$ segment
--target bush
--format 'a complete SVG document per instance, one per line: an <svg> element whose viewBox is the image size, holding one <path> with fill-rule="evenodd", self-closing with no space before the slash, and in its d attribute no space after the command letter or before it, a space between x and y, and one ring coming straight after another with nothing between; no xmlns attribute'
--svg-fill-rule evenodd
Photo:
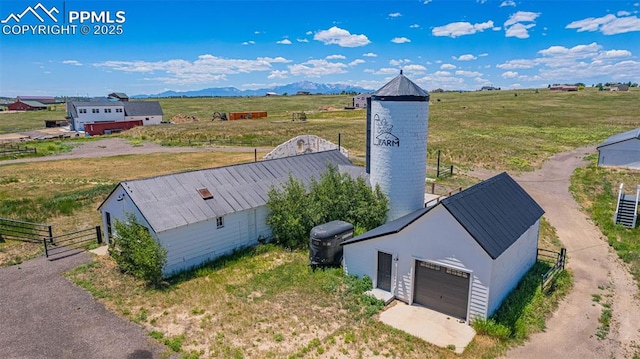
<svg viewBox="0 0 640 359"><path fill-rule="evenodd" d="M477 333L477 334L486 335L502 340L508 339L511 335L511 330L506 326L502 324L497 323L491 319L477 319L473 321L473 327Z"/></svg>
<svg viewBox="0 0 640 359"><path fill-rule="evenodd" d="M336 166L329 166L328 171L322 175L319 181L315 179L310 180L308 193L303 183L299 182L290 176L289 180L281 189L271 188L268 194L269 198L267 205L269 212L267 222L271 228L275 243L282 245L288 248L305 248L308 244L308 239L310 231L314 226L336 220L341 220L354 224L357 235L381 225L385 222L388 208L388 200L378 187L371 189L362 178L353 179L348 174L340 174Z"/></svg>
<svg viewBox="0 0 640 359"><path fill-rule="evenodd" d="M109 253L119 266L121 271L132 275L137 278L144 280L151 284L158 284L162 278L162 270L166 262L166 251L151 235L146 227L138 223L134 215L128 214L126 223L122 222L116 220L114 225L115 229L115 233L110 244Z"/></svg>

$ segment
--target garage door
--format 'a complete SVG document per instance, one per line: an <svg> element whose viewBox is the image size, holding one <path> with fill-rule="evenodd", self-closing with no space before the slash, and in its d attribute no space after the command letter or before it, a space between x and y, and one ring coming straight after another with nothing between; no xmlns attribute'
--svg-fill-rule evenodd
<svg viewBox="0 0 640 359"><path fill-rule="evenodd" d="M469 275L468 273L422 261L416 261L414 288L414 303L419 304L442 313L458 318L466 320L469 289Z"/></svg>

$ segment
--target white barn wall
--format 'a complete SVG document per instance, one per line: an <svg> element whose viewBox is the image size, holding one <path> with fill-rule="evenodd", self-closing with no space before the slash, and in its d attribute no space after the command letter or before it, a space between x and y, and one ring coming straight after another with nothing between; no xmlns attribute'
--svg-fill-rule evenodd
<svg viewBox="0 0 640 359"><path fill-rule="evenodd" d="M492 315L506 297L515 287L527 272L535 263L537 259L538 238L539 232L540 220L538 220L512 245L493 261L493 265L491 277L491 289L489 299L489 306L488 315Z"/></svg>
<svg viewBox="0 0 640 359"><path fill-rule="evenodd" d="M598 164L601 166L616 166L625 167L640 168L640 139L635 138L605 146L599 148L599 159Z"/></svg>
<svg viewBox="0 0 640 359"><path fill-rule="evenodd" d="M100 208L102 217L102 227L103 237L106 243L110 243L111 239L108 234L108 228L106 216L107 211L110 214L112 233L115 234L115 224L116 220L120 222L127 222L126 214L133 214L137 221L142 225L148 228L153 237L157 239L157 236L150 226L145 218L132 201L120 184L108 198ZM118 201L119 197L123 200Z"/></svg>
<svg viewBox="0 0 640 359"><path fill-rule="evenodd" d="M124 121L124 107L114 105L106 106L102 106L99 104L88 102L87 105L81 104L76 104L76 109L78 117L74 119L74 128L79 131L84 131L84 125L87 123L103 122ZM98 109L100 113L92 113L92 109ZM80 109L86 109L87 113L80 113ZM104 109L111 109L111 113L105 113ZM122 110L122 112L116 112L116 108Z"/></svg>
<svg viewBox="0 0 640 359"><path fill-rule="evenodd" d="M377 263L371 258L377 258L377 250L393 254L395 260L392 272L392 293L399 299L410 304L413 302L413 286L415 263L417 259L453 268L470 273L470 294L467 318L487 317L489 285L491 278L491 259L488 255L444 207L438 206L398 233L346 245L344 249L345 263L345 271L349 274L361 276L366 275L372 278L374 287L376 287Z"/></svg>
<svg viewBox="0 0 640 359"><path fill-rule="evenodd" d="M389 212L386 221L391 221L422 208L425 189L427 142L428 122L428 101L382 101L371 99L371 151L371 165L370 176L372 187L379 183L382 190L389 198ZM390 134L400 139L398 145L379 145L377 137L385 133L380 131L379 123L387 121L387 128L391 127Z"/></svg>
<svg viewBox="0 0 640 359"><path fill-rule="evenodd" d="M142 121L143 125L156 125L161 123L164 117L160 115L156 116L146 116L142 115L144 116L125 116L124 119L126 121L131 121L138 120Z"/></svg>

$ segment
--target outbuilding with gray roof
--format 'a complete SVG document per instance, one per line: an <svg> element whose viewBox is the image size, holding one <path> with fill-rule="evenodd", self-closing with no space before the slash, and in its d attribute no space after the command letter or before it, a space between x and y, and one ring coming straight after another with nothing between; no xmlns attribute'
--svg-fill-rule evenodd
<svg viewBox="0 0 640 359"><path fill-rule="evenodd" d="M632 130L611 136L597 146L598 154L598 165L606 167L619 167L635 169L640 169L640 127Z"/></svg>
<svg viewBox="0 0 640 359"><path fill-rule="evenodd" d="M381 226L343 243L345 271L351 275L372 277L374 287L410 304L419 304L462 320L489 317L536 261L540 219L544 211L508 174L503 173L444 199L432 207L420 209Z"/></svg>
<svg viewBox="0 0 640 359"><path fill-rule="evenodd" d="M344 173L356 174L358 168L363 176L365 168L354 166L339 150L334 150L270 160L227 166L120 182L100 206L105 238L110 241L115 232L114 221L126 222L127 214L133 214L136 218L167 251L167 263L164 269L165 277L198 265L240 248L257 244L259 240L269 238L272 232L266 222L268 212L266 205L269 190L273 187L278 188L289 180L290 176L308 185L312 178L319 179L331 164Z"/></svg>

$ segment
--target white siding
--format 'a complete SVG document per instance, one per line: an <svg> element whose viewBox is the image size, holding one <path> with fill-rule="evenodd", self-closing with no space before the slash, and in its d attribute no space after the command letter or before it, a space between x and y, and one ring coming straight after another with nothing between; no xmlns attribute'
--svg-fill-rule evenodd
<svg viewBox="0 0 640 359"><path fill-rule="evenodd" d="M261 223L266 207L238 212L224 216L224 227L218 229L215 218L205 221L169 230L158 234L161 243L167 250L167 263L163 272L168 276L191 268L229 253L240 248L257 244L259 235L269 235L265 229L266 224Z"/></svg>
<svg viewBox="0 0 640 359"><path fill-rule="evenodd" d="M505 298L515 287L526 273L535 263L537 258L538 239L540 220L530 227L520 238L496 259L493 261L493 265L491 279L491 289L489 299L489 317L497 309Z"/></svg>
<svg viewBox="0 0 640 359"><path fill-rule="evenodd" d="M345 263L345 271L349 274L360 276L366 275L372 278L375 288L376 284L377 265L376 260L378 250L393 254L396 260L393 265L392 278L392 293L399 299L408 303L413 303L413 293L414 267L416 259L426 261L461 270L470 273L471 286L467 318L482 317L487 317L489 285L491 278L491 259L477 243L451 215L444 207L440 206L435 208L407 227L399 233L346 245L344 249Z"/></svg>
<svg viewBox="0 0 640 359"><path fill-rule="evenodd" d="M141 120L143 124L144 125L156 125L161 123L163 119L163 115L153 116L146 116L142 115L144 116L125 116L123 120L128 121Z"/></svg>
<svg viewBox="0 0 640 359"><path fill-rule="evenodd" d="M389 198L389 211L387 220L391 221L423 207L423 200L425 189L428 120L428 102L392 101L371 100L371 107L371 162L370 180L373 187L378 183L382 190Z"/></svg>
<svg viewBox="0 0 640 359"><path fill-rule="evenodd" d="M598 164L601 166L609 166L626 167L640 169L640 139L629 139L629 140L601 147L599 150L599 159Z"/></svg>
<svg viewBox="0 0 640 359"><path fill-rule="evenodd" d="M156 238L155 234L144 217L133 203L131 199L120 185L119 185L103 204L100 209L103 224L102 226L103 236L105 243L109 243L111 239L108 234L108 226L106 213L110 213L112 233L115 234L115 221L126 222L126 217L128 213L133 214L138 222L148 228L149 228L151 234Z"/></svg>
<svg viewBox="0 0 640 359"><path fill-rule="evenodd" d="M103 122L124 121L124 106L102 106L99 104L91 103L87 103L87 105L81 104L76 104L76 109L78 117L74 119L74 128L79 131L84 131L84 125L87 123ZM99 113L92 113L95 108ZM81 110L86 110L86 113L81 113ZM105 112L105 110L109 110L112 112ZM123 112L117 112L117 109Z"/></svg>

